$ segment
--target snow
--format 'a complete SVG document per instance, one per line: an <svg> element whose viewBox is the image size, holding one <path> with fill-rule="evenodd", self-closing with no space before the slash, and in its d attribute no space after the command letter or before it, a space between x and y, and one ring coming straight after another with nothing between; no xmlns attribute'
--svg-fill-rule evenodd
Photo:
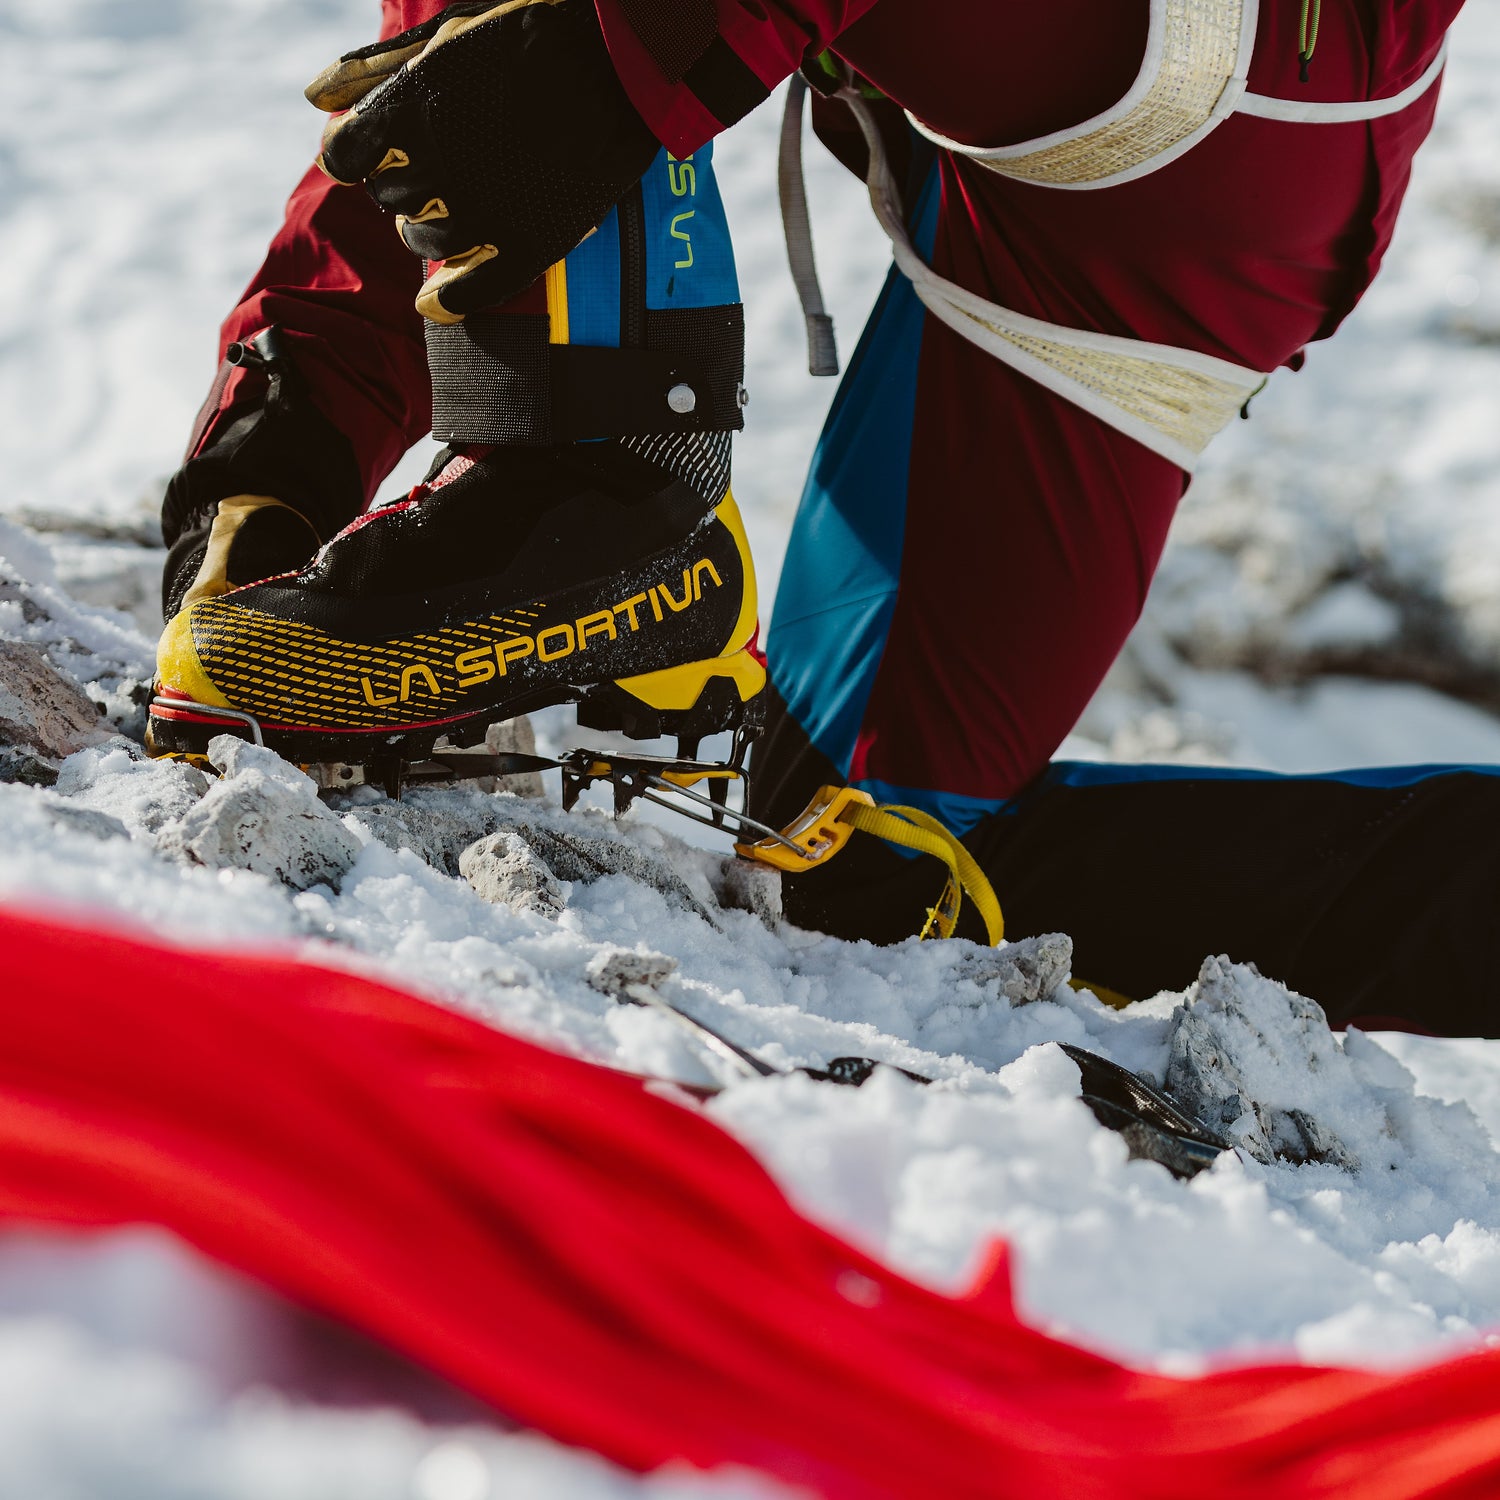
<svg viewBox="0 0 1500 1500"><path fill-rule="evenodd" d="M598 1459L527 1434L499 1429L472 1401L216 1268L156 1231L129 1230L81 1242L58 1235L19 1234L0 1244L0 1304L8 1313L0 1346L0 1496L5 1500L56 1500L77 1496L107 1496L115 1500L439 1500L735 1500L768 1500L790 1492L741 1473L709 1477L681 1469L638 1481ZM347 1404L347 1387L373 1364L417 1406L447 1413L426 1421L408 1410ZM311 1363L325 1386L344 1385L344 1404L316 1403L272 1389L304 1382Z"/></svg>
<svg viewBox="0 0 1500 1500"><path fill-rule="evenodd" d="M485 1020L618 1067L728 1085L709 1111L757 1152L802 1208L922 1280L961 1289L996 1234L1014 1245L1022 1308L1046 1328L1136 1362L1179 1371L1252 1356L1410 1364L1492 1337L1500 1313L1500 1043L1393 1036L1334 1038L1269 976L1218 963L1122 1014L1057 982L1067 949L1028 950L1029 969L967 944L848 945L766 921L712 850L685 843L669 822L462 788L414 792L397 808L372 788L321 801L295 770L226 746L220 781L139 755L160 551L149 544L155 504L212 372L215 325L249 275L319 128L298 90L327 59L371 34L373 0L13 1L0 9L12 112L0 151L0 230L16 257L0 292L0 376L6 492L0 500L0 637L34 645L103 707L110 739L69 756L54 787L0 783L0 899L193 945L274 945L399 981ZM1137 635L1065 749L1068 754L1321 770L1340 765L1500 758L1500 425L1500 170L1491 143L1500 94L1500 17L1475 4L1460 22L1438 125L1382 279L1343 332L1295 376L1283 371L1203 464ZM744 1476L630 1476L470 1413L454 1425L392 1381L356 1407L302 1387L283 1359L224 1376L225 1349L186 1337L189 1324L273 1331L288 1314L157 1237L109 1237L86 1250L11 1236L0 1242L0 1495L153 1495L678 1496L770 1494ZM749 313L749 424L736 452L736 484L770 597L805 464L835 383L810 379L774 206L775 100L726 137L715 158L736 229ZM1054 1042L1081 1044L1160 1080L1197 1046L1221 1049L1244 1087L1209 1100L1240 1148L1188 1183L1127 1154L1078 1099L1078 1072ZM847 357L886 265L860 189L814 148L807 161L821 269ZM745 1082L664 1017L608 993L624 954L656 992L780 1067L869 1055L928 1075L927 1088L884 1069L859 1091L788 1077ZM572 743L566 714L538 723L543 748ZM386 486L395 494L427 463L418 450Z"/></svg>

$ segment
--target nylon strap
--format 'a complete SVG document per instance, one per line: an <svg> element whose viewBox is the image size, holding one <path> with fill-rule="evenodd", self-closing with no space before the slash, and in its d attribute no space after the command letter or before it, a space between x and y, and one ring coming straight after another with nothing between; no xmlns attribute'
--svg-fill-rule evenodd
<svg viewBox="0 0 1500 1500"><path fill-rule="evenodd" d="M840 373L832 321L824 302L816 268L804 177L801 140L805 100L809 86L801 73L794 73L789 81L782 122L778 160L778 189L788 260L806 326L809 373L814 376L832 376Z"/></svg>
<svg viewBox="0 0 1500 1500"><path fill-rule="evenodd" d="M896 845L939 858L950 871L950 887L930 914L922 937L935 930L942 937L952 937L964 892L969 895L983 919L991 946L997 946L1003 941L1004 921L999 902L989 881L966 847L941 822L918 809L896 805L877 807L855 805L845 815L854 828Z"/></svg>

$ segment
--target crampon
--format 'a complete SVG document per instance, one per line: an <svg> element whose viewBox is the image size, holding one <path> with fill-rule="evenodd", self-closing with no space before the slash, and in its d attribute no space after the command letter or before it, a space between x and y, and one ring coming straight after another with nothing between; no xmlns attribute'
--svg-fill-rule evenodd
<svg viewBox="0 0 1500 1500"><path fill-rule="evenodd" d="M643 799L735 836L738 854L792 875L828 862L859 832L938 858L950 877L921 935L952 936L965 895L974 901L991 943L1001 942L1004 921L990 885L958 838L918 808L879 807L860 789L826 786L787 828L769 828L746 813L746 759L762 723L765 668L754 649L758 607L753 566L739 512L725 489L716 503L638 455L609 443L541 450L448 453L405 503L372 512L344 529L299 571L188 599L162 633L147 738L151 753L206 762L211 739L227 733L270 748L331 791L376 784L395 797L407 786L558 769L565 809L591 784L609 784L618 813ZM488 729L546 706L574 703L581 728L642 740L676 737L675 758L581 747L559 758L493 751ZM733 744L723 762L696 759L703 739L729 733Z"/></svg>

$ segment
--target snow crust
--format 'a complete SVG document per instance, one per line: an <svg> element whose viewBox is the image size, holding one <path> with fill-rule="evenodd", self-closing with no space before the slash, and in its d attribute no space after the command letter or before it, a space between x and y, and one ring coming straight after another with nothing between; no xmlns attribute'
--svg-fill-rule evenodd
<svg viewBox="0 0 1500 1500"><path fill-rule="evenodd" d="M242 747L222 747L222 780L140 756L159 552L150 519L214 366L213 328L251 272L319 130L298 91L323 62L372 35L374 0L14 0L0 9L12 114L0 152L0 232L20 257L1 286L0 640L32 648L100 710L91 744L0 786L0 899L203 946L273 944L384 976L552 1046L634 1070L731 1085L709 1110L756 1151L805 1210L926 1281L962 1288L995 1234L1014 1244L1022 1309L1047 1328L1135 1361L1178 1371L1250 1356L1386 1364L1431 1359L1500 1328L1500 1050L1495 1043L1328 1034L1315 1005L1216 955L1179 990L1116 1013L1067 988L1064 939L998 955L963 944L847 945L780 926L774 893L661 825L471 788L319 798L300 773ZM1476 3L1459 22L1440 117L1383 278L1348 326L1296 376L1283 371L1202 467L1138 634L1066 748L1072 754L1326 769L1339 764L1500 758L1499 512L1500 170L1491 145L1500 95L1500 20ZM242 1305L179 1251L124 1242L67 1265L51 1294L0 1244L0 1495L227 1496L750 1495L770 1490L734 1476L634 1479L538 1439L425 1418L389 1391L386 1410L343 1410L290 1386L279 1369L227 1387L214 1355L183 1341L172 1305ZM769 598L805 464L834 383L809 380L774 210L774 100L716 148L748 300L751 404L735 475ZM1078 1099L1078 1073L1055 1043L1074 1042L1189 1091L1239 1148L1189 1183L1127 1156ZM846 357L887 262L859 189L814 149L808 167L821 266ZM658 1013L617 1002L599 976L622 971L626 955L657 992L781 1067L865 1054L932 1076L929 1088L882 1069L859 1091L788 1077L746 1083ZM544 750L575 741L565 715L538 724ZM426 465L419 450L387 485L394 494ZM113 1321L122 1302L142 1311L128 1338Z"/></svg>

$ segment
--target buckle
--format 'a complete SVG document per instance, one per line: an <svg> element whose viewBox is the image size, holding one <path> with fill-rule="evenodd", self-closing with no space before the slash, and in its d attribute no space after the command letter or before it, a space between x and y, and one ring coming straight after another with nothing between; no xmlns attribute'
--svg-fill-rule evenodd
<svg viewBox="0 0 1500 1500"><path fill-rule="evenodd" d="M752 843L737 843L735 849L740 856L791 873L801 872L825 863L845 846L855 830L847 815L857 806L875 807L874 799L868 794L853 787L824 786L819 790L806 809L781 831Z"/></svg>

